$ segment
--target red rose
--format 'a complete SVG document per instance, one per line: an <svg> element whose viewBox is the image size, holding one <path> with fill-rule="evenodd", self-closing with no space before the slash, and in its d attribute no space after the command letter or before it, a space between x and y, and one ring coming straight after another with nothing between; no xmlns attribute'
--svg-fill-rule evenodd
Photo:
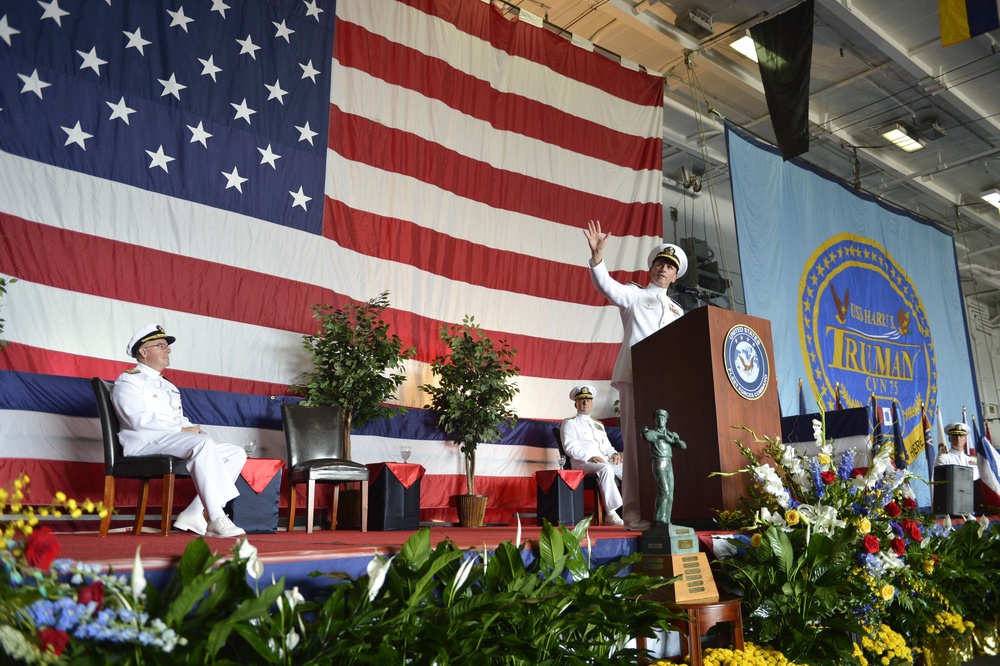
<svg viewBox="0 0 1000 666"><path fill-rule="evenodd" d="M905 552L905 544L904 540L898 537L894 537L891 542L891 547L894 552L898 555L902 556Z"/></svg>
<svg viewBox="0 0 1000 666"><path fill-rule="evenodd" d="M850 478L853 479L863 476L865 473L865 469L857 468L853 468L850 474Z"/></svg>
<svg viewBox="0 0 1000 666"><path fill-rule="evenodd" d="M880 546L878 538L871 534L866 534L862 543L864 550L868 553L873 554L879 552Z"/></svg>
<svg viewBox="0 0 1000 666"><path fill-rule="evenodd" d="M914 541L918 542L922 541L922 535L920 527L920 523L913 521L908 524L905 529L906 534Z"/></svg>
<svg viewBox="0 0 1000 666"><path fill-rule="evenodd" d="M832 471L823 471L821 474L821 478L825 485L829 485L833 483L836 479L836 473Z"/></svg>
<svg viewBox="0 0 1000 666"><path fill-rule="evenodd" d="M52 628L47 628L39 631L38 636L42 643L43 652L47 646L56 656L60 656L70 641L70 637L66 632Z"/></svg>
<svg viewBox="0 0 1000 666"><path fill-rule="evenodd" d="M895 501L890 501L884 508L886 514L890 517L896 517L901 514L901 510Z"/></svg>
<svg viewBox="0 0 1000 666"><path fill-rule="evenodd" d="M80 587L78 591L78 603L85 605L89 604L91 601L96 602L96 607L98 610L102 608L104 593L103 581L97 580L90 584Z"/></svg>
<svg viewBox="0 0 1000 666"><path fill-rule="evenodd" d="M914 511L917 507L915 500L909 497L903 498L903 508L909 511Z"/></svg>
<svg viewBox="0 0 1000 666"><path fill-rule="evenodd" d="M42 527L34 531L26 540L25 555L27 561L30 566L43 570L48 570L60 551L61 547L55 537L48 528Z"/></svg>

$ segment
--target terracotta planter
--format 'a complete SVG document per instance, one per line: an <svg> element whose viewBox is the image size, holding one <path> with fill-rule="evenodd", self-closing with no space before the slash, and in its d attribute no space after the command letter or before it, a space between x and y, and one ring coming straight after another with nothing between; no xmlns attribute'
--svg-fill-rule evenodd
<svg viewBox="0 0 1000 666"><path fill-rule="evenodd" d="M483 526L488 497L484 495L467 495L455 495L456 506L458 513L460 527L479 527Z"/></svg>

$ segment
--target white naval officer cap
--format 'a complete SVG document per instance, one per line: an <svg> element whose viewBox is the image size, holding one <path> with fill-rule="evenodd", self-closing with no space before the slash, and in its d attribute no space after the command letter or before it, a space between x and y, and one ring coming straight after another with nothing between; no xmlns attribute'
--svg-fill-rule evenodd
<svg viewBox="0 0 1000 666"><path fill-rule="evenodd" d="M655 247L650 253L648 257L648 267L651 269L656 259L663 258L672 264L677 268L677 277L680 278L686 273L688 265L688 260L685 252L679 246L669 243L665 243Z"/></svg>
<svg viewBox="0 0 1000 666"><path fill-rule="evenodd" d="M570 393L570 399L574 401L578 399L596 399L596 391L594 387L590 385L581 385L573 388Z"/></svg>
<svg viewBox="0 0 1000 666"><path fill-rule="evenodd" d="M172 345L176 341L176 337L167 335L161 325L154 323L150 323L143 326L136 331L128 343L126 350L126 354L131 357L135 358L140 347L147 342L159 339L164 339L168 345Z"/></svg>
<svg viewBox="0 0 1000 666"><path fill-rule="evenodd" d="M954 422L946 425L946 431L948 435L964 435L968 436L969 432L969 427L964 423L958 422Z"/></svg>

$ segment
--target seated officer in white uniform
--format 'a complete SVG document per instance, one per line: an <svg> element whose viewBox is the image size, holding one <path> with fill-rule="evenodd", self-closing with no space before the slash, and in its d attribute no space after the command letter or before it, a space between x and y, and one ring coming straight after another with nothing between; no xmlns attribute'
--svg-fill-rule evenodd
<svg viewBox="0 0 1000 666"><path fill-rule="evenodd" d="M948 451L937 456L934 467L945 465L960 465L973 467L973 482L980 479L977 459L967 453L967 441L969 428L966 424L959 422L954 422L945 427L951 447Z"/></svg>
<svg viewBox="0 0 1000 666"><path fill-rule="evenodd" d="M178 516L174 523L174 528L214 537L237 537L246 533L230 520L223 510L224 505L239 494L234 482L246 461L246 454L241 447L226 443L217 443L197 425L190 422L183 414L179 389L160 374L170 363L170 346L175 342L175 337L166 335L162 327L156 324L148 324L138 330L129 341L126 352L138 361L136 367L121 374L115 384L112 396L121 427L119 435L126 456L171 455L184 459L198 495Z"/></svg>
<svg viewBox="0 0 1000 666"><path fill-rule="evenodd" d="M564 420L561 426L561 438L565 454L572 460L572 468L597 474L600 494L605 508L608 523L619 526L624 524L618 512L622 505L622 497L615 479L620 479L622 474L622 457L611 445L603 425L590 417L596 392L592 386L584 385L573 388L569 397L574 400L577 413L575 417Z"/></svg>

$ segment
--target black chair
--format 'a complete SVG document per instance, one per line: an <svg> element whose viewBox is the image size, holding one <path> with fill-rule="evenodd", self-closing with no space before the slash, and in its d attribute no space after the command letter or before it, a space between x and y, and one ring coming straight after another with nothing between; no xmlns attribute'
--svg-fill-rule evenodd
<svg viewBox="0 0 1000 666"><path fill-rule="evenodd" d="M341 430L341 408L328 406L320 407L306 407L284 403L282 407L283 426L287 447L289 482L289 501L288 532L294 531L296 504L296 488L298 484L307 483L307 533L312 533L315 502L315 486L317 482L334 484L332 510L332 530L336 528L340 483L359 482L361 491L360 526L362 532L367 532L368 496L369 473L366 466L343 458L343 438Z"/></svg>
<svg viewBox="0 0 1000 666"><path fill-rule="evenodd" d="M99 536L104 537L108 532L114 507L116 479L121 478L141 479L141 486L133 529L134 536L140 534L145 517L148 499L150 479L159 478L163 481L161 532L164 537L170 533L175 478L189 476L185 461L177 457L166 455L140 456L125 456L119 438L120 425L111 398L111 384L95 376L91 381L99 412L104 448L105 468L104 503L107 513L100 523Z"/></svg>
<svg viewBox="0 0 1000 666"><path fill-rule="evenodd" d="M599 527L604 525L604 508L600 493L598 478L596 473L586 473L583 482L584 492L593 492L593 500L595 507L596 523ZM554 427L553 432L560 454L566 460L562 469L572 470L572 460L566 453L562 443L560 427Z"/></svg>

